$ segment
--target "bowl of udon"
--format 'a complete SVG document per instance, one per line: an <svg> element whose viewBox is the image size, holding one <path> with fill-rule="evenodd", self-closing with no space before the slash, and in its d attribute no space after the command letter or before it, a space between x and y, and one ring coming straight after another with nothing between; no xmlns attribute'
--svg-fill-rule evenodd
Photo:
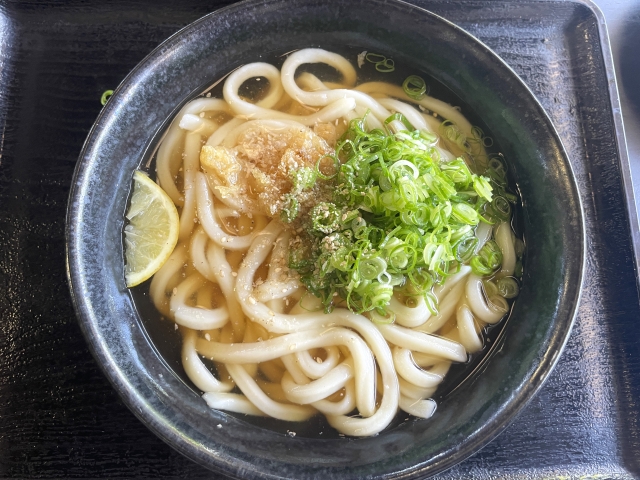
<svg viewBox="0 0 640 480"><path fill-rule="evenodd" d="M547 379L569 335L579 299L584 258L584 234L580 199L569 161L553 125L529 89L504 62L474 37L438 16L400 1L248 1L209 14L166 40L128 75L102 110L81 152L70 196L67 223L67 258L71 289L81 328L98 363L132 412L169 445L203 466L235 478L420 478L442 471L474 453L504 429Z"/></svg>

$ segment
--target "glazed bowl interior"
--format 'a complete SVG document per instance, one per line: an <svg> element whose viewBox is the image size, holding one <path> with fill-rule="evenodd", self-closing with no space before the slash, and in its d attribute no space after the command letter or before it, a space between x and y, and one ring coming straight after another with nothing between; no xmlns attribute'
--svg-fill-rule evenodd
<svg viewBox="0 0 640 480"><path fill-rule="evenodd" d="M336 1L247 1L208 15L176 34L154 51L126 78L98 118L81 154L70 199L67 223L69 277L79 320L95 357L127 405L148 427L180 452L209 468L240 478L404 478L435 473L467 457L498 434L535 393L551 370L569 334L579 297L584 251L584 237L580 200L568 159L552 124L529 90L495 54L468 34L435 15L400 2L377 0ZM133 171L150 158L159 134L180 105L238 66L302 47L348 45L384 54L427 73L450 88L486 124L509 164L510 174L522 198L521 224L527 247L521 293L507 324L477 372L446 397L430 420L412 419L371 438L300 438L265 429L225 413L209 409L199 395L158 352L145 329L136 305L124 285L122 231Z"/></svg>

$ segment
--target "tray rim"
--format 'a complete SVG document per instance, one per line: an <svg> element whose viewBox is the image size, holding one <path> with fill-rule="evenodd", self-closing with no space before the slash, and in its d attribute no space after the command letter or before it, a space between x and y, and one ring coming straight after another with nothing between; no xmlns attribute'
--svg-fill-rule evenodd
<svg viewBox="0 0 640 480"><path fill-rule="evenodd" d="M604 14L594 0L562 0L566 2L581 5L589 9L597 20L600 47L608 86L608 93L611 106L611 111L616 137L615 137L622 183L622 189L624 193L624 201L627 211L627 218L629 222L629 232L633 254L636 283L636 289L640 292L640 225L635 191L633 183L625 130L612 50L607 24Z"/></svg>

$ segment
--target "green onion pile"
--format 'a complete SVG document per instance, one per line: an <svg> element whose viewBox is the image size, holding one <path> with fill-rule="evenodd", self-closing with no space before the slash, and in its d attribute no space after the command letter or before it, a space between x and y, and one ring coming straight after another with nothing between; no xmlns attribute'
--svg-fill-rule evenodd
<svg viewBox="0 0 640 480"><path fill-rule="evenodd" d="M501 267L502 255L496 243L490 240L477 252L478 239L474 231L479 222L491 223L509 219L515 196L507 192L505 166L499 157L492 157L483 176L473 173L462 157L447 162L441 159L436 146L437 136L413 129L402 115L397 114L386 121L386 130L365 131L365 118L352 120L347 131L337 144L335 157L330 158L331 172L326 171L327 157L320 159L314 171L298 172L293 193L309 187L317 180L333 182L333 199L315 206L304 220L307 237L293 241L289 266L298 271L302 282L310 293L320 298L327 312L343 301L352 312L368 314L377 321L394 321L386 307L395 291L405 297L423 296L429 309L435 314L438 307L432 287L458 271L462 264L469 264L477 275L492 275ZM297 214L293 195L288 209L282 212L282 220L290 223ZM507 290L513 286L500 284L496 288Z"/></svg>

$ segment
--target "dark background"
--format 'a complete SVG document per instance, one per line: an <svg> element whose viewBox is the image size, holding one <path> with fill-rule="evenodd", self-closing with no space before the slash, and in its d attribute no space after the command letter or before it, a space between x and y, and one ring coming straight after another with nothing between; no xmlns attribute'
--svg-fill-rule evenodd
<svg viewBox="0 0 640 480"><path fill-rule="evenodd" d="M75 164L83 142L101 107L99 100L103 90L115 88L132 67L169 35L201 16L231 2L121 1L106 3L89 0L66 2L0 2L0 327L0 476L17 478L216 477L170 449L131 414L96 365L78 327L66 280L64 225L67 197ZM527 478L556 477L640 478L640 359L640 313L632 247L605 68L595 14L578 4L537 1L420 1L415 2L463 26L496 50L529 84L552 117L572 158L585 204L589 241L585 288L576 325L558 365L546 385L505 433L478 453L441 477L445 478ZM632 168L640 168L640 152L634 149L640 134L640 60L640 2L600 2L612 16L611 31L628 132L632 138Z"/></svg>

